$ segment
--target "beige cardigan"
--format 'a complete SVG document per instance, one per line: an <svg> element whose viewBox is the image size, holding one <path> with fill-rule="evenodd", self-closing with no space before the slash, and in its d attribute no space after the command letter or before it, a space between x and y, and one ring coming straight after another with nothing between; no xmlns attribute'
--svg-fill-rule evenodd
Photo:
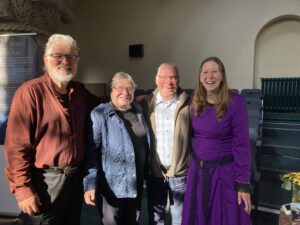
<svg viewBox="0 0 300 225"><path fill-rule="evenodd" d="M179 97L179 103L176 109L175 118L174 141L173 153L172 162L170 168L166 171L165 175L169 177L179 176L183 176L187 174L189 155L191 144L191 129L190 110L190 106L191 100L188 94L180 89L176 90ZM146 96L140 101L144 107L146 116L149 121L150 132L152 136L152 143L150 165L151 163L151 176L158 177L163 177L163 172L160 166L159 159L158 155L156 151L155 126L155 118L154 111L155 97L158 92L157 88L154 92Z"/></svg>

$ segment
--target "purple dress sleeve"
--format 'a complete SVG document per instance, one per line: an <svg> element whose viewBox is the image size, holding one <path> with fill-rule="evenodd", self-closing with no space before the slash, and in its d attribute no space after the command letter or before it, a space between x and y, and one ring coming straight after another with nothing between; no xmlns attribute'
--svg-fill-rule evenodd
<svg viewBox="0 0 300 225"><path fill-rule="evenodd" d="M232 149L235 163L234 167L235 173L235 181L242 183L250 183L250 179L251 157L251 153L249 141L249 130L248 125L247 110L245 102L242 96L237 95L232 98L229 106L230 114L232 118Z"/></svg>

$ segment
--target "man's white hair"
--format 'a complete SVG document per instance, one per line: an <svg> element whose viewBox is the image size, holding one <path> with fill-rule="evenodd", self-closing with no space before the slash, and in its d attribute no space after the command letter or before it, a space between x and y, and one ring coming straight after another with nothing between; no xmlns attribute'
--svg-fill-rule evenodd
<svg viewBox="0 0 300 225"><path fill-rule="evenodd" d="M64 43L70 45L74 50L77 55L79 51L79 48L76 41L69 35L61 34L54 34L50 36L46 44L45 49L45 54L50 54L51 52L51 50L54 44L59 43Z"/></svg>

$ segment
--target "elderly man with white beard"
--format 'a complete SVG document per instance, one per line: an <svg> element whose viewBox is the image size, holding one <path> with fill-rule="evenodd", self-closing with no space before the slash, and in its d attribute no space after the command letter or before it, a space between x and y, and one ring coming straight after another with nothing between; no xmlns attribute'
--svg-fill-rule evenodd
<svg viewBox="0 0 300 225"><path fill-rule="evenodd" d="M20 209L19 222L25 224L80 225L80 213L83 193L81 164L84 156L84 131L86 123L86 118L92 108L100 103L100 99L89 92L80 82L71 81L77 72L78 64L78 55L79 49L75 40L68 35L54 34L48 39L44 55L45 73L40 77L26 82L19 87L14 96L9 116L4 147L4 153L7 161L6 174L10 189L15 196Z"/></svg>

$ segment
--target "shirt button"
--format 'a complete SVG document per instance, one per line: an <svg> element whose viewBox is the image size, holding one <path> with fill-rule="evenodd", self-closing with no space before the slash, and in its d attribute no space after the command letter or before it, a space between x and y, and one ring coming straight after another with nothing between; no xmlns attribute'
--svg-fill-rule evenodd
<svg viewBox="0 0 300 225"><path fill-rule="evenodd" d="M136 192L134 195L133 193L133 197L137 197L137 196Z"/></svg>
<svg viewBox="0 0 300 225"><path fill-rule="evenodd" d="M137 174L133 173L133 177L136 177L136 175Z"/></svg>

